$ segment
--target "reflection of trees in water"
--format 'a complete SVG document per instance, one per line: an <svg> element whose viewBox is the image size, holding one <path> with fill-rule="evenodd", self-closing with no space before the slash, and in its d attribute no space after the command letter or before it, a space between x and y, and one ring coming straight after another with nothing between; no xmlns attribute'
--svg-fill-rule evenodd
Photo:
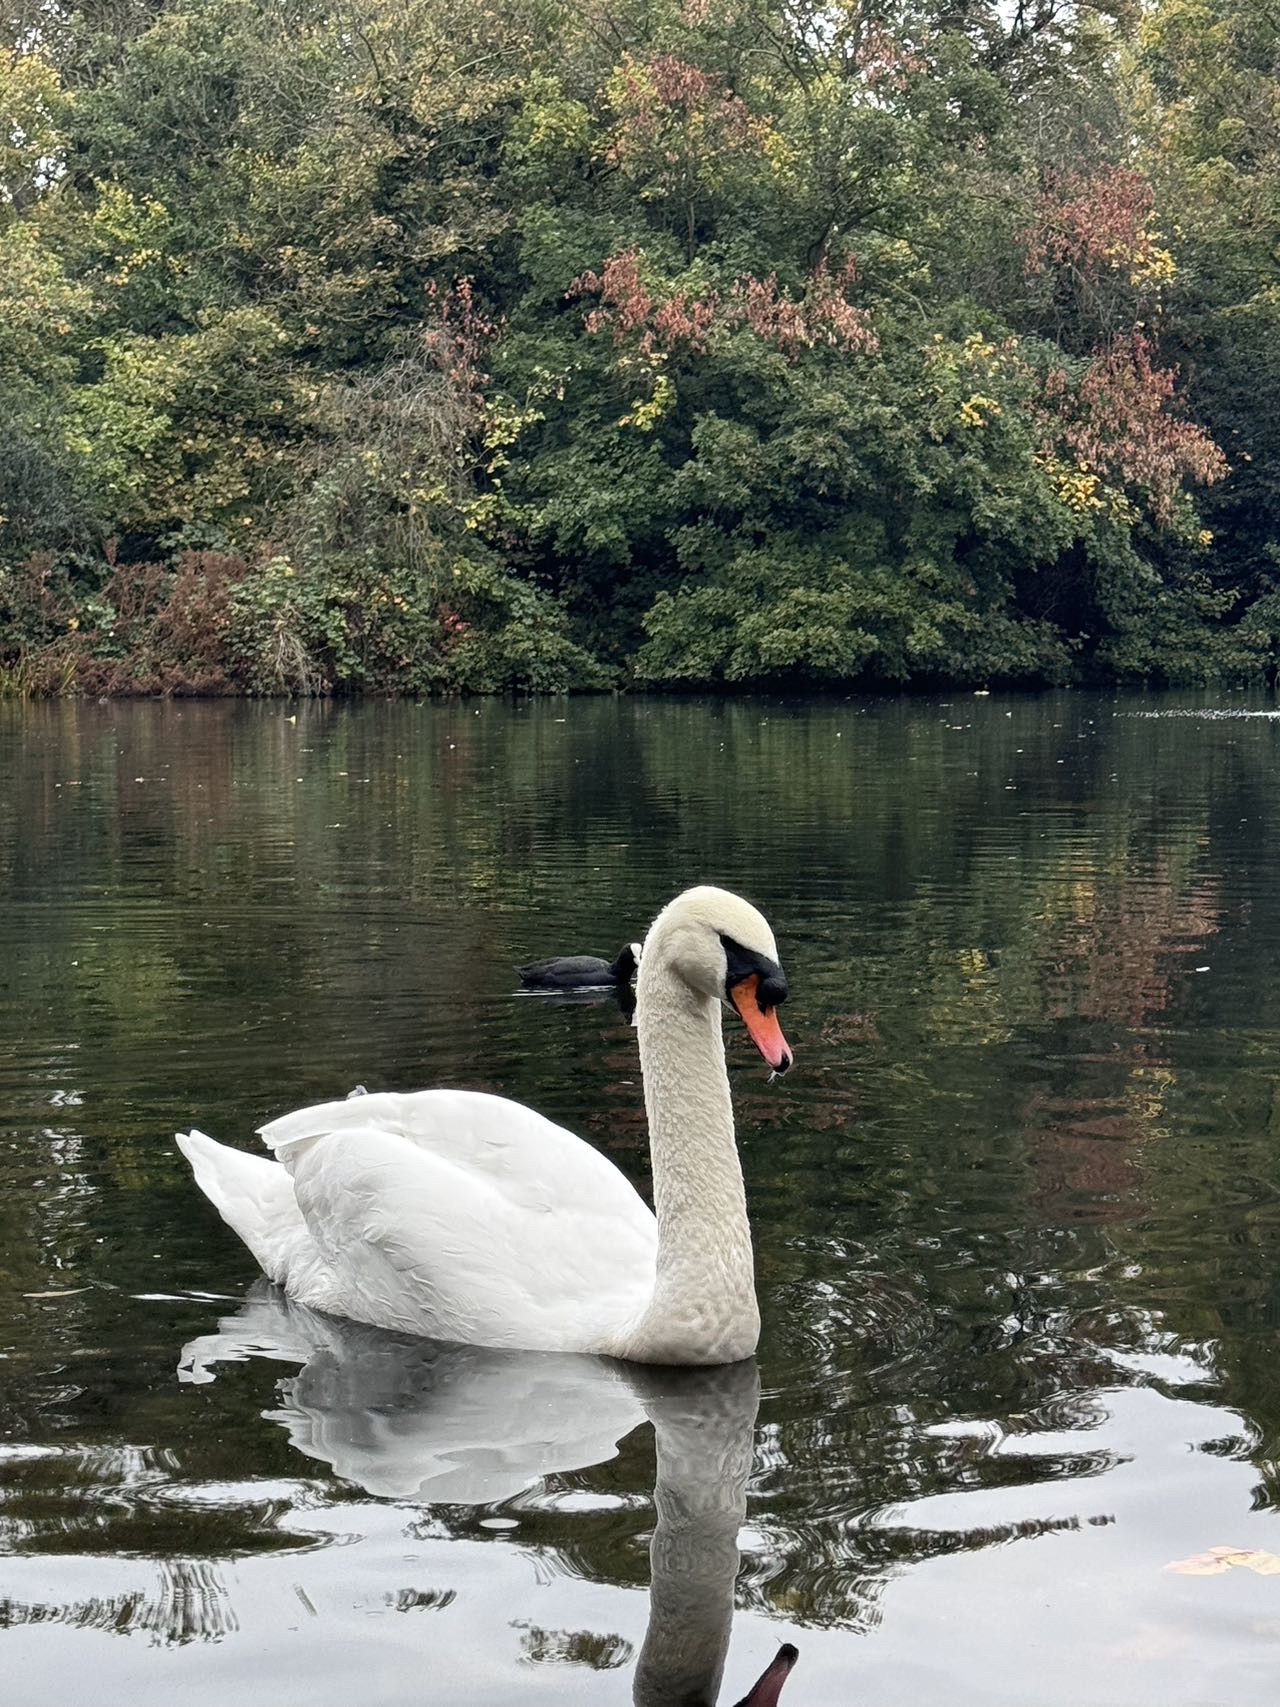
<svg viewBox="0 0 1280 1707"><path fill-rule="evenodd" d="M547 1631L535 1625L516 1620L515 1627L522 1631L523 1658L530 1664L554 1663L586 1666L595 1671L614 1670L630 1664L634 1656L633 1646L620 1636L586 1631Z"/></svg>
<svg viewBox="0 0 1280 1707"><path fill-rule="evenodd" d="M1180 1088L1172 1051L1148 1029L1166 1013L1176 993L1175 965L1188 950L1205 951L1222 922L1221 883L1212 876L1188 883L1186 870L1174 874L1170 858L1159 858L1145 870L1128 870L1123 884L1083 883L1071 887L1069 916L1059 919L1049 960L1052 976L1046 987L1046 1020L1074 1024L1085 1047L1075 1050L1060 1083L1030 1092L1020 1112L1033 1141L1043 1203L1069 1205L1071 1219L1127 1221L1144 1178L1142 1144L1169 1136L1168 1105ZM1090 1021L1103 1023L1092 1039L1085 1040Z"/></svg>
<svg viewBox="0 0 1280 1707"><path fill-rule="evenodd" d="M169 1645L218 1640L236 1631L238 1622L226 1588L213 1562L177 1559L161 1561L157 1567L159 1581L154 1592L138 1590L111 1597L92 1597L58 1605L28 1604L7 1597L0 1600L0 1630L51 1622L116 1634L146 1633L156 1645Z"/></svg>
<svg viewBox="0 0 1280 1707"><path fill-rule="evenodd" d="M749 1521L746 1562L737 1592L748 1604L799 1623L865 1629L877 1623L883 1590L900 1570L929 1558L997 1545L1104 1520L1107 1500L1092 1484L1120 1461L1106 1439L1107 1389L1146 1381L1093 1339L1099 1328L1141 1350L1160 1338L1155 1321L1106 1322L1045 1311L1031 1293L970 1344L971 1383L957 1391L957 1360L934 1361L914 1319L892 1302L869 1311L894 1358L877 1364L852 1360L829 1315L800 1351L801 1361L753 1434L746 1370L656 1372L562 1359L427 1345L300 1311L263 1286L252 1303L186 1349L188 1372L209 1377L229 1359L266 1355L302 1363L266 1414L304 1451L365 1488L430 1501L418 1517L406 1507L407 1532L508 1545L482 1525L491 1506L450 1503L488 1496L519 1524L510 1539L548 1566L589 1580L643 1586L642 1536L654 1472L644 1414L657 1430L652 1616L665 1653L699 1651L698 1665L710 1670L706 1647L673 1641L684 1616L696 1631L727 1630L742 1513ZM942 1528L915 1510L934 1497L1059 1483L1071 1483L1063 1514L993 1520L979 1497L973 1520ZM575 1472L552 1464L571 1464L610 1436L620 1436L618 1456ZM581 1647L573 1632L531 1631L528 1640L540 1652ZM468 1457L459 1447L482 1436L488 1444ZM692 1575L681 1558L692 1532ZM608 1644L595 1658L612 1665Z"/></svg>
<svg viewBox="0 0 1280 1707"><path fill-rule="evenodd" d="M1106 1516L1089 1484L1117 1461L1100 1436L1108 1412L1099 1388L1144 1379L1085 1342L1089 1322L1025 1317L984 1353L1015 1359L1019 1379L1006 1379L1007 1410L991 1410L992 1384L976 1375L973 1398L989 1408L968 1424L941 1375L935 1393L914 1391L930 1368L903 1357L890 1383L883 1369L868 1369L822 1408L798 1386L786 1393L783 1416L754 1431L754 1371L651 1372L592 1363L437 1347L302 1313L262 1287L253 1303L187 1349L189 1368L207 1377L222 1360L266 1356L303 1365L282 1381L265 1415L305 1453L400 1506L406 1532L518 1547L546 1567L592 1581L645 1586L639 1539L656 1508L651 1563L651 1637L639 1661L637 1701L667 1702L674 1670L711 1678L722 1666L735 1592L738 1526L747 1511L750 1541L738 1600L799 1624L866 1629L879 1622L882 1592L899 1571L922 1560L1074 1528ZM177 1642L234 1628L214 1561L176 1565L160 1595L138 1593L44 1608L9 1603L9 1622L60 1619ZM912 1514L932 1496L1061 1482L1073 1483L1065 1515L992 1521L978 1502L976 1520L944 1528ZM527 1656L613 1669L630 1661L625 1642L608 1631L559 1631L529 1624L521 1637ZM146 1498L156 1486L156 1460L125 1455L114 1468L140 1485L118 1484L112 1503L119 1521L130 1496ZM398 1611L447 1607L450 1590L406 1588L386 1599ZM577 1471L550 1466L574 1461L626 1429L618 1458ZM456 1504L489 1495L519 1525L509 1536L480 1527L495 1505ZM1132 1321L1128 1337L1138 1349L1155 1342L1157 1324ZM480 1414L488 1417L488 1447L467 1452ZM217 1534L234 1551L235 1513L223 1510ZM656 1461L648 1431L635 1426L647 1415L656 1429ZM815 1367L810 1378L825 1390L830 1371ZM432 1488L453 1498L420 1506ZM1017 1408L1038 1387L1040 1404ZM107 1526L103 1546L122 1538Z"/></svg>
<svg viewBox="0 0 1280 1707"><path fill-rule="evenodd" d="M1100 874L1070 886L1047 948L1051 976L1046 989L1046 1017L1054 1021L1073 1017L1103 1020L1121 1027L1141 1028L1168 1009L1174 994L1176 956L1205 947L1223 922L1222 885L1216 876L1197 877L1185 867L1176 871L1174 859L1164 854L1130 867L1126 850L1124 873ZM1194 852L1202 857L1209 852L1201 839Z"/></svg>
<svg viewBox="0 0 1280 1707"><path fill-rule="evenodd" d="M901 1569L944 1554L972 1551L1094 1521L1107 1497L1091 1485L1121 1461L1100 1433L1108 1417L1105 1390L1143 1381L1143 1375L1118 1367L1105 1342L1121 1335L1119 1322L1089 1321L1046 1305L1035 1289L1010 1286L1002 1298L990 1297L970 1329L952 1314L938 1321L865 1272L834 1297L829 1282L802 1290L790 1319L805 1326L782 1369L776 1352L767 1364L783 1396L766 1406L752 1486L751 1525L761 1538L748 1550L748 1600L798 1622L866 1629L879 1623L882 1593ZM991 1521L982 1496L1062 1482L1071 1484L1065 1516ZM975 1494L973 1517L943 1531L916 1510L937 1496ZM1154 1325L1130 1322L1130 1338L1140 1346L1154 1342Z"/></svg>

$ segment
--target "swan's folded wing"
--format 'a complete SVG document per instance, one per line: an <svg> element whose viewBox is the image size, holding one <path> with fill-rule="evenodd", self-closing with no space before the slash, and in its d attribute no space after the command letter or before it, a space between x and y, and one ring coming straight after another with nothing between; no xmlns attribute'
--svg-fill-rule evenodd
<svg viewBox="0 0 1280 1707"><path fill-rule="evenodd" d="M535 1209L563 1210L571 1206L653 1223L651 1214L618 1167L582 1139L520 1103L487 1093L449 1089L435 1089L409 1093L384 1092L312 1106L278 1118L258 1130L265 1144L294 1175L311 1139L372 1130L395 1137L443 1162L490 1177L514 1201Z"/></svg>
<svg viewBox="0 0 1280 1707"><path fill-rule="evenodd" d="M394 1328L493 1345L594 1349L603 1325L616 1325L651 1296L656 1248L655 1219L624 1176L591 1146L521 1105L477 1092L435 1091L400 1095L387 1093L300 1110L262 1129L262 1136L292 1174L297 1201L334 1280L335 1295L305 1301Z"/></svg>

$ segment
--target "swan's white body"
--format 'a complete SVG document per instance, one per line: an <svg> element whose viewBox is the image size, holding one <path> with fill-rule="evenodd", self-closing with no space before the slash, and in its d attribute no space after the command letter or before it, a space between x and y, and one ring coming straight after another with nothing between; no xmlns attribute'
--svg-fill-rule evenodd
<svg viewBox="0 0 1280 1707"><path fill-rule="evenodd" d="M249 1247L267 1275L303 1305L379 1326L456 1342L537 1350L597 1351L608 1328L639 1314L653 1289L657 1242L656 1219L621 1173L589 1145L522 1105L483 1093L440 1089L406 1094L380 1093L311 1107L274 1121L260 1130L276 1161L229 1150L197 1132L179 1139L201 1187Z"/></svg>
<svg viewBox="0 0 1280 1707"><path fill-rule="evenodd" d="M640 966L637 1023L651 1138L656 1218L622 1174L591 1146L520 1104L461 1089L378 1094L319 1105L284 1116L260 1130L274 1161L248 1155L194 1132L178 1137L200 1186L272 1279L303 1305L390 1329L491 1347L604 1354L658 1363L727 1363L751 1354L759 1337L751 1245L721 1037L720 1002L727 974L722 932L766 962L777 963L773 935L755 908L722 890L701 887L679 897L654 921Z"/></svg>

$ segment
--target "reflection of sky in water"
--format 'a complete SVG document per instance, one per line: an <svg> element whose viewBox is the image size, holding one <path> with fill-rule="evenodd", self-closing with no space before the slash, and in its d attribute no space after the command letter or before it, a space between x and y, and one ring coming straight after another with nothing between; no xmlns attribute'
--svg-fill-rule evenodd
<svg viewBox="0 0 1280 1707"><path fill-rule="evenodd" d="M254 1508L268 1514L283 1550L259 1557L161 1562L78 1556L10 1558L5 1569L7 1645L38 1699L64 1699L66 1651L45 1641L47 1619L76 1626L76 1662L98 1699L133 1675L212 1704L240 1687L287 1694L314 1665L317 1626L324 1631L323 1701L358 1687L370 1701L400 1701L414 1660L441 1654L454 1701L496 1702L503 1687L575 1700L680 1700L665 1684L676 1654L715 1670L734 1572L732 1541L753 1432L754 1384L746 1370L695 1373L664 1395L665 1376L584 1360L427 1347L288 1309L261 1285L253 1300L187 1349L188 1369L213 1380L246 1355L306 1364L278 1386L269 1419L344 1479L173 1484L160 1465L82 1463L86 1474L122 1477L132 1500L184 1510ZM1275 1540L1272 1514L1247 1511L1254 1473L1240 1455L1250 1432L1242 1420L1182 1393L1213 1386L1213 1369L1193 1355L1153 1352L1115 1358L1117 1385L1064 1395L1040 1417L955 1418L920 1431L949 1457L947 1491L863 1512L841 1551L849 1611L876 1639L858 1642L807 1624L791 1630L803 1654L792 1698L826 1700L851 1683L869 1699L908 1700L912 1691L963 1700L1206 1700L1228 1643L1239 1667L1232 1687L1259 1701L1274 1657L1274 1578L1172 1579L1161 1567L1219 1535L1228 1510L1233 1544L1260 1548ZM666 1443L677 1539L652 1572L659 1678L635 1673L650 1610L643 1589L649 1501L568 1487L553 1466L577 1464L594 1425L600 1452L649 1417ZM753 1501L746 1527L728 1685L750 1682L780 1634L776 1608L764 1617L772 1574L793 1543ZM639 1515L623 1547L639 1586L619 1595L613 1517ZM549 1520L584 1526L566 1552L536 1539ZM458 1499L496 1495L501 1528ZM426 1509L409 1489L418 1480L444 1501ZM469 1454L468 1410L489 1447ZM387 1496L370 1503L357 1483Z"/></svg>
<svg viewBox="0 0 1280 1707"><path fill-rule="evenodd" d="M322 1325L290 1340L268 1299L244 1300L253 1265L194 1196L167 1135L189 1121L241 1142L261 1118L356 1084L472 1083L516 1095L590 1136L644 1187L646 1170L633 1032L615 1006L512 1001L515 961L556 950L612 950L681 883L705 876L743 888L771 912L792 980L797 1072L779 1087L728 1037L766 1320L736 1602L719 1707L738 1699L785 1638L801 1650L782 1702L1152 1707L1271 1703L1280 1652L1280 1580L1237 1569L1204 1579L1163 1569L1216 1545L1280 1551L1273 1456L1280 1433L1280 1175L1277 1170L1280 894L1270 875L1280 820L1269 716L1216 718L1194 703L1069 697L813 704L574 701L563 724L544 707L304 707L290 726L281 707L0 707L0 935L0 1654L33 1705L254 1701L631 1701L651 1611L698 1608L692 1590L649 1602L655 1480L654 1398L614 1371L560 1379ZM734 1488L705 1429L703 1564L721 1585Z"/></svg>

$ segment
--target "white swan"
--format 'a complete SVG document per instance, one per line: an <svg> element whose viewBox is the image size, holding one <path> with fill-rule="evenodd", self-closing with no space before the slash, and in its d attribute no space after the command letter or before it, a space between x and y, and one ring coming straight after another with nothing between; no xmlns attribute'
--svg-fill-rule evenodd
<svg viewBox="0 0 1280 1707"><path fill-rule="evenodd" d="M637 993L637 1028L650 1132L656 1219L624 1176L591 1146L518 1103L480 1093L452 1090L375 1094L299 1110L260 1129L274 1162L230 1149L195 1131L177 1137L200 1186L273 1280L304 1305L387 1328L464 1343L521 1349L597 1353L655 1363L720 1364L751 1355L759 1330L750 1235L721 1035L720 1001L734 1005L768 1063L781 1073L792 1061L774 1010L788 993L771 930L755 907L724 890L700 886L679 896L658 916L645 940Z"/></svg>

